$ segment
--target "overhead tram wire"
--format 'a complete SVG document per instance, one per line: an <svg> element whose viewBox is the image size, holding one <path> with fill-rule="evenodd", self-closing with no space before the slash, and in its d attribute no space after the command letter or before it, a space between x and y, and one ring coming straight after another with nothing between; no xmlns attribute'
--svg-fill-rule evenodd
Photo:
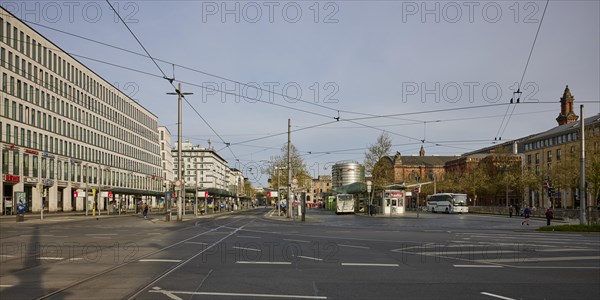
<svg viewBox="0 0 600 300"><path fill-rule="evenodd" d="M539 35L539 34L547 9L550 0L546 0L546 4L543 11L533 42L531 46L527 61L525 66L519 83L518 88L516 93L521 93L520 89L522 85L525 76L528 68L536 42ZM504 128L500 134L500 139L503 134L504 134L516 107L516 105L520 103L517 98L515 105L513 109L509 115L505 125L504 124ZM500 129L502 128L502 124L501 123Z"/></svg>
<svg viewBox="0 0 600 300"><path fill-rule="evenodd" d="M114 12L115 14L124 25L131 34L146 53L148 58L150 58L152 61L163 75L163 78L166 79L175 90L190 106L202 120L224 144L229 145L229 143L225 142L219 134L214 129L199 113L196 109L185 97L178 89L173 82L175 78L169 78L166 74L158 64L154 58L152 57L144 46L120 15L112 5L109 0L105 0L109 6ZM235 158L235 153L230 149L231 153Z"/></svg>
<svg viewBox="0 0 600 300"><path fill-rule="evenodd" d="M316 106L330 110L351 114L369 116L375 116L377 115L345 110L341 110L298 98L262 88L250 85L225 77L206 72L198 69L189 67L165 60L164 59L154 58L148 55L123 48L72 33L34 22L26 20L23 21L25 22L51 30L82 39L108 47L112 48L132 54L144 57L151 58L154 62L157 61L173 65L183 69L195 72L215 78L224 80L242 85L246 87L255 88L258 90L293 100ZM387 118L391 118L408 121L419 122L421 121L403 118L389 117ZM243 97L244 96L213 89L221 93L235 95ZM182 81L182 83L191 84ZM253 98L248 98L253 100Z"/></svg>
<svg viewBox="0 0 600 300"><path fill-rule="evenodd" d="M481 105L472 107L464 107L435 110L416 112L403 113L377 116L375 115L367 117L362 117L350 119L340 119L342 121L360 120L378 118L385 118L394 116L411 115L422 114L451 111L482 108L503 105L508 105L505 103L498 104ZM101 63L143 74L154 77L164 79L163 77L143 71L110 63L105 61L100 60L72 53L68 53L71 55L80 57ZM239 145L251 141L259 140L280 135L286 134L287 132L280 133L246 141L235 143L229 143L229 145ZM317 127L328 124L337 123L337 120L311 126L301 129L302 130ZM554 102L522 102L527 104L546 103L550 103L554 104ZM223 144L227 144L224 139L220 138ZM584 101L591 103L597 103L594 101ZM214 133L218 135L218 133L211 127ZM374 125L369 127L379 130L378 128L374 128ZM186 102L191 106L191 105L186 98ZM311 112L300 110L309 113ZM287 108L294 109L294 108L287 107ZM423 121L419 121L420 124ZM363 126L363 124L357 124ZM414 138L412 139L419 140ZM202 120L206 122L206 120Z"/></svg>

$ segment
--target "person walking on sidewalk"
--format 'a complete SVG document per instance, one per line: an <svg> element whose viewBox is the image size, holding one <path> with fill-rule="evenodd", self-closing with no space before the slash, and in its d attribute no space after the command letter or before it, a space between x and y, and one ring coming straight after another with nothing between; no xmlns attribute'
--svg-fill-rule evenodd
<svg viewBox="0 0 600 300"><path fill-rule="evenodd" d="M530 220L531 210L528 205L523 212L524 220L522 223L522 226L525 222L529 227L530 223Z"/></svg>
<svg viewBox="0 0 600 300"><path fill-rule="evenodd" d="M549 207L546 211L545 215L547 220L547 226L550 226L551 224L551 219L553 219L553 211L551 207Z"/></svg>
<svg viewBox="0 0 600 300"><path fill-rule="evenodd" d="M144 203L143 208L143 213L144 219L148 219L147 218L149 207L147 203Z"/></svg>

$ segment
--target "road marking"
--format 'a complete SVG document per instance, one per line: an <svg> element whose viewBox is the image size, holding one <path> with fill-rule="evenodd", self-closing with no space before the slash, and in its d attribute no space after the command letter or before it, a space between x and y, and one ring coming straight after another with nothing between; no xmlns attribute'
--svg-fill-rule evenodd
<svg viewBox="0 0 600 300"><path fill-rule="evenodd" d="M245 236L239 235L236 237L241 238L248 238L255 239L259 239L262 237L254 236Z"/></svg>
<svg viewBox="0 0 600 300"><path fill-rule="evenodd" d="M60 257L40 257L37 259L44 260L61 260L64 258Z"/></svg>
<svg viewBox="0 0 600 300"><path fill-rule="evenodd" d="M499 255L503 254L514 253L518 253L519 251L508 250L504 250L500 249L499 250L489 249L480 249L476 250L472 249L466 249L463 251L443 251L443 249L439 250L441 251L418 252L411 253L414 254L431 256L450 255L457 255L468 254L472 255L479 254L489 254L488 252Z"/></svg>
<svg viewBox="0 0 600 300"><path fill-rule="evenodd" d="M13 285L8 285L0 284L0 288L9 288L15 286Z"/></svg>
<svg viewBox="0 0 600 300"><path fill-rule="evenodd" d="M563 261L586 260L599 260L600 256L570 256L568 257L543 257L527 258L523 258L515 257L517 258L496 259L492 259L474 260L474 262L482 262L503 263L508 263L513 262L517 263L530 262L558 261Z"/></svg>
<svg viewBox="0 0 600 300"><path fill-rule="evenodd" d="M69 261L74 261L83 260L83 258L70 258Z"/></svg>
<svg viewBox="0 0 600 300"><path fill-rule="evenodd" d="M534 251L541 252L564 252L583 251L597 251L597 250L586 248L558 248L554 249L546 249L536 250Z"/></svg>
<svg viewBox="0 0 600 300"><path fill-rule="evenodd" d="M108 233L106 234L87 234L85 235L92 236L113 236L118 234L114 233Z"/></svg>
<svg viewBox="0 0 600 300"><path fill-rule="evenodd" d="M242 250L255 251L259 252L261 251L260 249L250 248L240 247L234 246L233 248Z"/></svg>
<svg viewBox="0 0 600 300"><path fill-rule="evenodd" d="M289 239L284 239L282 240L294 242L305 243L310 243L310 241L303 240Z"/></svg>
<svg viewBox="0 0 600 300"><path fill-rule="evenodd" d="M207 243L200 242L188 241L184 243L189 244L194 244L203 245L207 245Z"/></svg>
<svg viewBox="0 0 600 300"><path fill-rule="evenodd" d="M342 266L369 266L388 267L397 267L400 265L396 264L386 264L368 263L341 263Z"/></svg>
<svg viewBox="0 0 600 300"><path fill-rule="evenodd" d="M19 235L22 237L54 237L54 235Z"/></svg>
<svg viewBox="0 0 600 300"><path fill-rule="evenodd" d="M508 300L516 300L513 298L505 297L503 296L490 293L486 292L481 292L482 295L484 295L497 298L499 299Z"/></svg>
<svg viewBox="0 0 600 300"><path fill-rule="evenodd" d="M459 268L501 268L504 266L496 265L453 265L454 267Z"/></svg>
<svg viewBox="0 0 600 300"><path fill-rule="evenodd" d="M177 263L182 261L181 260L167 259L140 259L139 262L173 262Z"/></svg>
<svg viewBox="0 0 600 300"><path fill-rule="evenodd" d="M199 292L177 291L171 291L163 290L158 287L154 287L153 290L149 290L148 292L158 293L162 293L172 299L182 299L178 297L175 294L194 295L221 296L228 297L243 297L266 298L272 298L295 299L329 299L325 296L294 295L274 294L264 294L242 293L236 293L214 292Z"/></svg>
<svg viewBox="0 0 600 300"><path fill-rule="evenodd" d="M292 263L290 262L278 262L272 261L274 262L264 261L238 261L235 263L242 264L266 264L283 265L289 265Z"/></svg>
<svg viewBox="0 0 600 300"><path fill-rule="evenodd" d="M297 256L297 257L306 259L318 261L322 261L323 259L311 257L303 256Z"/></svg>
<svg viewBox="0 0 600 300"><path fill-rule="evenodd" d="M369 247L361 246L348 245L342 244L337 244L337 246L342 247L358 248L361 249L370 249Z"/></svg>
<svg viewBox="0 0 600 300"><path fill-rule="evenodd" d="M0 254L0 258L11 258L15 257L14 255Z"/></svg>

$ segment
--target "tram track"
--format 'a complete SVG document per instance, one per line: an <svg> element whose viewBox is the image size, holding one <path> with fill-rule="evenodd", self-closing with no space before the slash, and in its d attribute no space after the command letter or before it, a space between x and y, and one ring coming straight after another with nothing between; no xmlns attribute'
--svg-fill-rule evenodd
<svg viewBox="0 0 600 300"><path fill-rule="evenodd" d="M185 243L202 236L205 236L223 229L228 229L236 223L242 221L248 221L219 240L204 247L202 251L184 259L175 265L162 272L142 288L138 288L123 298L131 299L145 291L148 286L166 276L204 252L209 249L217 245L227 238L236 233L248 224L254 221L254 219L241 218L230 221L231 215L225 215L214 218L207 222L196 221L193 225L178 229L177 231L189 230L201 226L208 226L213 225L215 227L173 243L169 245L137 257L133 260L125 261L96 273L87 276L79 280L70 283L62 287L40 296L36 297L32 299L47 299L55 297L67 292L119 269L126 267L138 262L143 259L159 254L178 246L185 245ZM245 216L259 215L255 212L251 212ZM225 221L222 225L220 221Z"/></svg>

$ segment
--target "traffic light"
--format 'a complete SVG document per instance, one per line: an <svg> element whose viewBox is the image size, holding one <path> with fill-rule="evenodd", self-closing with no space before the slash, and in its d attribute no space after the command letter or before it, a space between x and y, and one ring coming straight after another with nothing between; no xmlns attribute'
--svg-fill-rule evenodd
<svg viewBox="0 0 600 300"><path fill-rule="evenodd" d="M554 195L554 189L550 187L548 189L548 197L553 197Z"/></svg>

